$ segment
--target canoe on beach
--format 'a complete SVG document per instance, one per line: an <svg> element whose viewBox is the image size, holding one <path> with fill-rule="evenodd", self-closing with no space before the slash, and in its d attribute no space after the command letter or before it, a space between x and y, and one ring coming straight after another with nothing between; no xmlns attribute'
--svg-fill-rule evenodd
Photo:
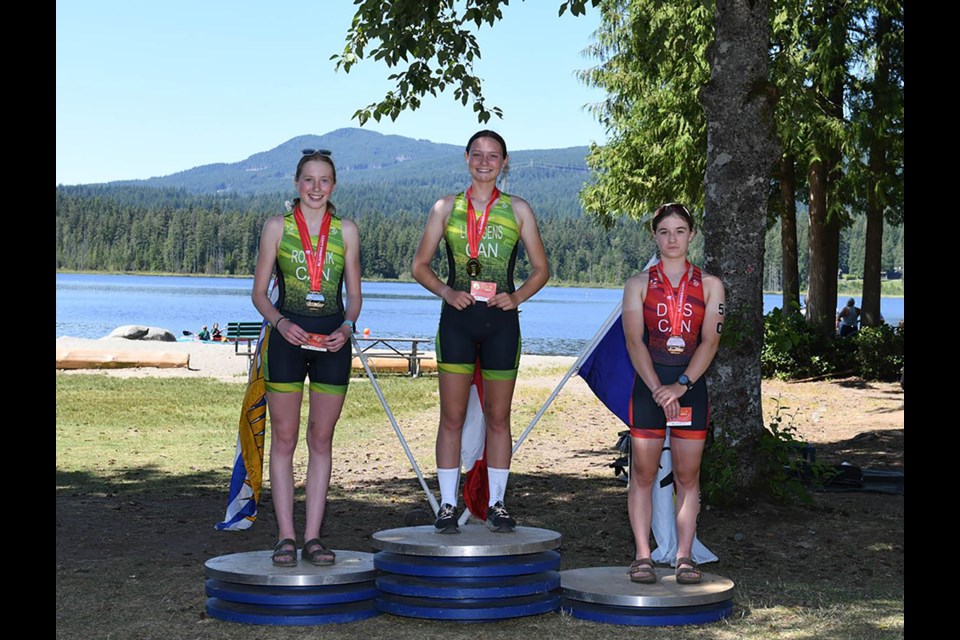
<svg viewBox="0 0 960 640"><path fill-rule="evenodd" d="M56 353L56 369L107 369L145 367L170 368L180 367L189 368L190 353L184 352L150 351L124 351L97 349L67 348L57 348Z"/></svg>

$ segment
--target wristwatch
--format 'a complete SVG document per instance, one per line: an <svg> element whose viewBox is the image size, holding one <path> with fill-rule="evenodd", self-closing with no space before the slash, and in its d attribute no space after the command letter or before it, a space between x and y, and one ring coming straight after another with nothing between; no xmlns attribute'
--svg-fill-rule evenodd
<svg viewBox="0 0 960 640"><path fill-rule="evenodd" d="M687 390L691 390L694 386L694 384L689 378L686 374L682 374L677 378L677 383L687 386Z"/></svg>
<svg viewBox="0 0 960 640"><path fill-rule="evenodd" d="M350 327L351 333L355 333L356 329L355 322L348 319L344 320L341 326L347 325Z"/></svg>

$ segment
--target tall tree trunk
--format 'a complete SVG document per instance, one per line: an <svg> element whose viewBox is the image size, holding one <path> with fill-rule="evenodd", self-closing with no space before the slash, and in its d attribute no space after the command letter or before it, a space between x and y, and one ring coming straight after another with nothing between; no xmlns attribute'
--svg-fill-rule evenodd
<svg viewBox="0 0 960 640"><path fill-rule="evenodd" d="M880 314L882 245L883 239L883 206L877 184L884 176L887 163L885 143L886 137L880 134L882 127L884 103L880 93L888 89L890 82L889 58L884 54L878 57L870 114L874 133L870 144L868 164L868 185L866 203L867 226L866 231L861 310L862 314L861 322L863 326L878 326L882 323ZM877 26L874 38L876 42L882 42L892 28L892 19L889 13L882 12L877 20Z"/></svg>
<svg viewBox="0 0 960 640"><path fill-rule="evenodd" d="M712 76L699 95L707 120L707 153L704 231L705 235L705 270L723 279L727 294L721 347L709 375L714 436L721 434L737 446L736 485L742 489L753 487L758 477L756 445L764 429L760 393L761 377L760 356L763 340L763 261L769 177L779 151L773 121L774 91L768 80L769 0L717 0L715 11L715 39L708 52Z"/></svg>
<svg viewBox="0 0 960 640"><path fill-rule="evenodd" d="M817 144L817 158L812 161L809 170L810 208L810 251L807 311L807 322L827 333L834 330L837 309L841 221L840 210L841 195L838 191L842 174L842 150L836 136L820 135ZM842 3L834 1L822 6L818 19L828 38L828 53L816 80L819 107L828 118L839 123L844 121L843 107L846 60L846 17Z"/></svg>
<svg viewBox="0 0 960 640"><path fill-rule="evenodd" d="M861 326L879 326L882 322L880 318L881 274L880 268L882 256L883 228L884 224L882 209L876 201L876 196L869 196L866 208L867 225L866 229L861 310Z"/></svg>
<svg viewBox="0 0 960 640"><path fill-rule="evenodd" d="M795 158L791 153L780 158L779 183L783 209L781 216L781 242L782 298L782 309L786 312L799 312L800 305L799 290L799 255L797 235L796 210L796 191Z"/></svg>
<svg viewBox="0 0 960 640"><path fill-rule="evenodd" d="M806 319L809 324L819 327L825 334L834 330L836 313L839 246L839 225L830 219L827 209L828 193L828 176L825 164L818 160L811 163L808 172L809 196L809 247L808 290L806 302Z"/></svg>

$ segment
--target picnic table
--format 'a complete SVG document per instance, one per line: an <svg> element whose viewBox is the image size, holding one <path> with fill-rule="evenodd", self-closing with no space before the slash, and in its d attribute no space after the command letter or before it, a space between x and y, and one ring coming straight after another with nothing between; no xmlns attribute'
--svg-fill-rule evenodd
<svg viewBox="0 0 960 640"><path fill-rule="evenodd" d="M420 345L434 342L434 338L396 337L355 336L358 343L370 343L365 346L361 346L361 350L365 356L374 356L378 358L394 358L407 360L409 374L415 378L421 374L421 361L433 357L422 353Z"/></svg>

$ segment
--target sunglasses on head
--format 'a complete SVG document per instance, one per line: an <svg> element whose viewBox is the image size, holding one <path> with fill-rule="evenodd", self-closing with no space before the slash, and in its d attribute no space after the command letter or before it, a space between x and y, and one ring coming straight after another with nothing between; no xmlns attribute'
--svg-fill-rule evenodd
<svg viewBox="0 0 960 640"><path fill-rule="evenodd" d="M677 203L668 203L662 205L658 207L653 216L656 217L663 213L667 212L671 208L675 207L681 209L686 215L690 216L689 212L683 204Z"/></svg>
<svg viewBox="0 0 960 640"><path fill-rule="evenodd" d="M309 155L315 155L332 156L332 151L325 149L319 149L307 148L302 150L302 154L306 156Z"/></svg>

